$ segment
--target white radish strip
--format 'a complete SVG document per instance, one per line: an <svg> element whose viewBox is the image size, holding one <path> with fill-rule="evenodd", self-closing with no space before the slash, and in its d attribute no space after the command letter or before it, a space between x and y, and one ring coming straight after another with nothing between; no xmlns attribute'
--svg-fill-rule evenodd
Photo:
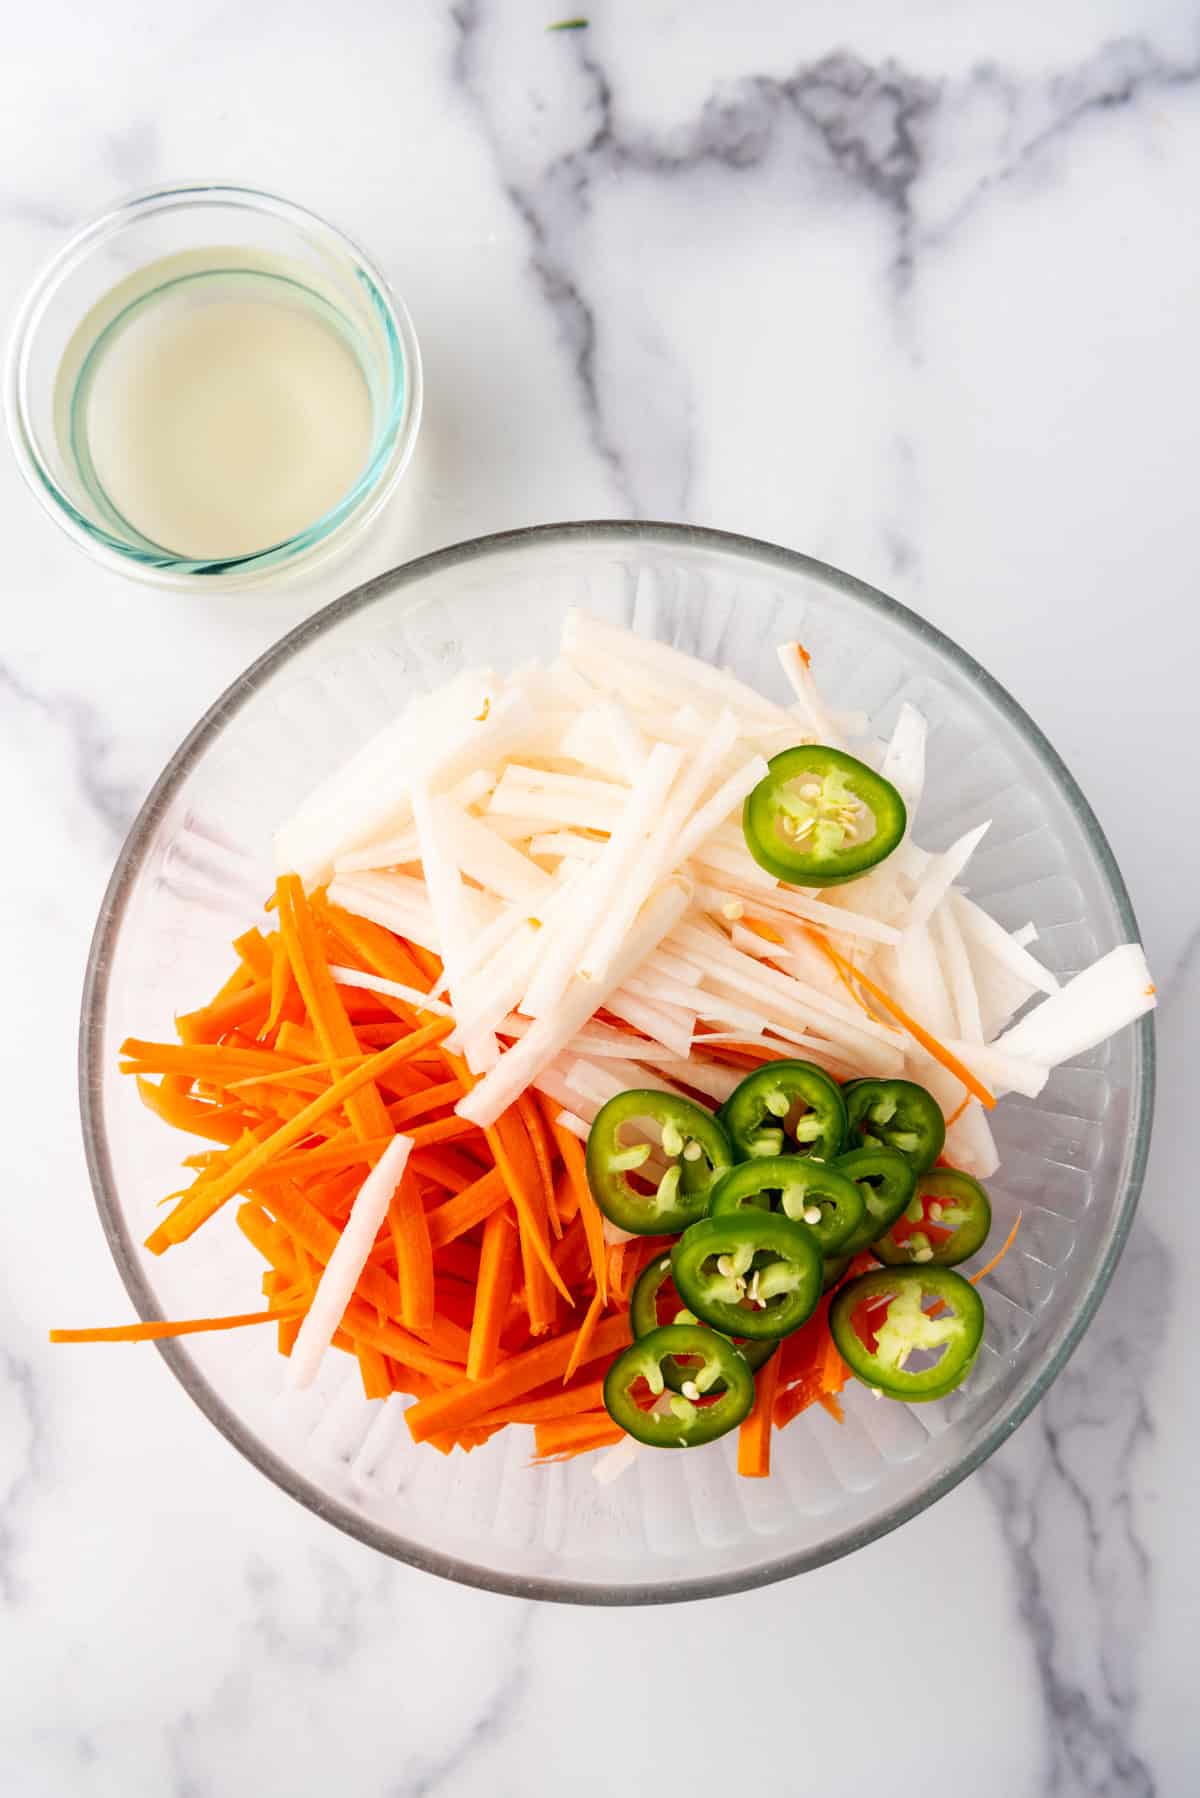
<svg viewBox="0 0 1200 1798"><path fill-rule="evenodd" d="M1038 932L1034 922L1028 922L1010 935L1013 941L1020 947L1026 947L1038 939Z"/></svg>
<svg viewBox="0 0 1200 1798"><path fill-rule="evenodd" d="M943 853L935 857L921 879L909 909L907 927L908 932L923 930L933 913L963 870L990 827L989 819L963 835Z"/></svg>
<svg viewBox="0 0 1200 1798"><path fill-rule="evenodd" d="M714 702L731 706L753 720L781 726L787 723L786 715L770 701L723 670L664 643L602 623L575 611L564 620L562 652L585 671L589 648L618 661L627 675L644 671L667 704L690 700L705 714Z"/></svg>
<svg viewBox="0 0 1200 1798"><path fill-rule="evenodd" d="M457 1006L458 1028L446 1044L452 1053L463 1053L469 1042L494 1035L516 1005L528 982L539 950L540 932L527 923L488 963L463 985L462 996Z"/></svg>
<svg viewBox="0 0 1200 1798"><path fill-rule="evenodd" d="M880 769L881 774L897 788L905 802L908 813L910 827L924 790L928 728L926 718L910 703L904 702L901 706L897 721L883 757Z"/></svg>
<svg viewBox="0 0 1200 1798"><path fill-rule="evenodd" d="M671 1008L654 1004L630 993L623 986L604 1000L605 1008L657 1043L672 1050L674 1054L686 1056L690 1051L694 1022L694 1013L683 1014Z"/></svg>
<svg viewBox="0 0 1200 1798"><path fill-rule="evenodd" d="M627 1473L634 1465L640 1452L641 1445L632 1437L625 1436L622 1440L608 1448L592 1462L592 1478L602 1486L610 1485Z"/></svg>
<svg viewBox="0 0 1200 1798"><path fill-rule="evenodd" d="M331 965L329 971L335 983L341 986L375 992L396 998L434 1016L453 1019L455 1014L451 1006L416 989L383 977L358 970Z"/></svg>
<svg viewBox="0 0 1200 1798"><path fill-rule="evenodd" d="M621 991L648 1000L653 1004L673 1007L692 1017L697 1016L703 1007L704 995L699 985L683 985L663 976L648 972L643 968L627 978Z"/></svg>
<svg viewBox="0 0 1200 1798"><path fill-rule="evenodd" d="M412 791L413 816L421 848L421 862L442 948L442 958L450 1002L457 1012L461 1010L463 971L469 950L470 932L461 874L454 847L454 813L447 800L433 798L424 780L414 783ZM462 1029L463 1052L473 1073L483 1073L494 1063L498 1052L493 1035L472 1026Z"/></svg>
<svg viewBox="0 0 1200 1798"><path fill-rule="evenodd" d="M1155 990L1141 945L1126 944L1112 950L1031 1011L1001 1037L995 1047L1006 1053L1046 1062L1054 1066L1094 1047L1154 1007Z"/></svg>
<svg viewBox="0 0 1200 1798"><path fill-rule="evenodd" d="M335 881L328 888L328 901L343 910L377 924L435 954L440 954L440 941L429 904L423 897L420 904L400 898L382 896L357 885L366 876L353 876L344 881Z"/></svg>
<svg viewBox="0 0 1200 1798"><path fill-rule="evenodd" d="M857 1073L888 1076L901 1072L905 1055L899 1042L884 1044L850 1026L816 1015L810 1008L785 1006L772 996L746 991L746 982L710 974L708 984L722 987L738 1000L764 1007L761 1011L749 1013L725 1002L713 999L710 1011L711 1021L729 1021L743 1041L767 1030L797 1045L814 1044L819 1040L813 1033L818 1031L828 1052Z"/></svg>
<svg viewBox="0 0 1200 1798"><path fill-rule="evenodd" d="M712 833L746 797L768 773L768 765L761 756L756 756L736 770L695 814L682 833L677 848L677 862L685 861L701 851Z"/></svg>
<svg viewBox="0 0 1200 1798"><path fill-rule="evenodd" d="M773 892L778 884L775 878L753 860L743 843L739 846L722 841L724 830L713 833L705 846L702 856L698 858L705 866L701 878L711 878L707 870L718 876L729 876L744 886L763 889L767 893ZM717 878L712 884L721 884Z"/></svg>
<svg viewBox="0 0 1200 1798"><path fill-rule="evenodd" d="M947 1129L945 1153L955 1166L981 1180L986 1180L996 1173L1000 1165L1000 1159L987 1117L980 1102L973 1100Z"/></svg>
<svg viewBox="0 0 1200 1798"><path fill-rule="evenodd" d="M624 1231L605 1217L603 1224L603 1234L606 1244L610 1246L618 1246L638 1239L634 1233ZM650 1168L651 1163L647 1163L645 1167Z"/></svg>
<svg viewBox="0 0 1200 1798"><path fill-rule="evenodd" d="M519 903L535 904L554 888L550 876L527 856L490 830L486 824L445 800L439 802L449 835L448 839L462 873L499 897Z"/></svg>
<svg viewBox="0 0 1200 1798"><path fill-rule="evenodd" d="M511 761L506 768L498 785L506 790L557 792L563 795L581 795L587 797L609 798L619 804L628 797L628 785L624 782L604 780L574 773L558 772Z"/></svg>
<svg viewBox="0 0 1200 1798"><path fill-rule="evenodd" d="M585 1123L585 1129L589 1128L599 1107L571 1088L562 1073L560 1064L556 1063L542 1071L531 1085L553 1101L576 1114Z"/></svg>
<svg viewBox="0 0 1200 1798"><path fill-rule="evenodd" d="M643 1064L639 1047L636 1056L625 1059L611 1059L598 1066L584 1062L575 1063L575 1067L590 1066L591 1076L595 1081L603 1080L608 1083L603 1094L605 1099L621 1091L632 1089L647 1089L682 1096L681 1089L663 1074L662 1070L653 1071ZM568 1069L568 1080L576 1085L574 1067ZM676 1058L679 1066L691 1065L687 1058Z"/></svg>
<svg viewBox="0 0 1200 1798"><path fill-rule="evenodd" d="M625 789L600 782L591 783L597 791L587 794L577 792L569 794L523 786L517 783L507 786L504 777L488 801L487 812L489 818L506 815L534 822L528 834L532 836L546 825L611 832L622 815L625 803Z"/></svg>
<svg viewBox="0 0 1200 1798"><path fill-rule="evenodd" d="M409 866L419 861L419 846L415 830L410 830L395 836L384 839L365 848L337 856L333 864L335 876L386 868Z"/></svg>
<svg viewBox="0 0 1200 1798"><path fill-rule="evenodd" d="M832 998L790 975L767 967L734 948L719 932L709 933L685 922L673 935L666 946L673 950L678 947L685 956L704 967L707 960L710 967L721 966L742 977L749 988L775 995L793 1011L808 1009L822 1017L852 1027L855 1033L884 1043L894 1043L897 1033L867 1016L864 1012Z"/></svg>
<svg viewBox="0 0 1200 1798"><path fill-rule="evenodd" d="M845 743L831 716L823 704L812 675L807 656L798 643L792 642L778 646L777 653L781 667L803 710L807 733L823 744L844 749Z"/></svg>
<svg viewBox="0 0 1200 1798"><path fill-rule="evenodd" d="M547 819L543 817L530 817L526 815L508 815L490 811L487 814L487 828L495 835L508 842L527 842L543 832Z"/></svg>
<svg viewBox="0 0 1200 1798"><path fill-rule="evenodd" d="M634 784L602 856L589 868L571 916L555 926L553 941L547 943L545 958L520 1009L536 1017L554 1005L574 975L583 949L601 919L611 911L634 865L646 833L655 826L682 759L679 749L656 744L638 781Z"/></svg>
<svg viewBox="0 0 1200 1798"><path fill-rule="evenodd" d="M955 1021L951 999L928 927L906 932L900 945L896 949L880 951L878 958L879 976L884 986L910 1015L919 1020L939 1039L954 1033Z"/></svg>
<svg viewBox="0 0 1200 1798"><path fill-rule="evenodd" d="M300 1328L288 1363L287 1384L291 1390L310 1386L350 1302L413 1148L411 1139L400 1134L391 1141L360 1188L332 1254L320 1278Z"/></svg>
<svg viewBox="0 0 1200 1798"><path fill-rule="evenodd" d="M931 931L938 954L954 1013L959 1037L968 1043L983 1043L984 1034L978 994L969 958L953 908L945 903L936 909L931 922Z"/></svg>
<svg viewBox="0 0 1200 1798"><path fill-rule="evenodd" d="M955 892L951 900L956 917L969 949L976 946L998 961L1033 988L1047 994L1057 993L1060 984L1054 975L1026 950L985 911L963 894Z"/></svg>
<svg viewBox="0 0 1200 1798"><path fill-rule="evenodd" d="M692 901L690 885L675 880L652 899L627 942L621 959L605 981L590 983L574 978L553 1011L543 1017L501 1058L499 1063L458 1103L457 1113L483 1126L491 1124L560 1053L594 1012L606 1003L622 982L676 925Z"/></svg>
<svg viewBox="0 0 1200 1798"><path fill-rule="evenodd" d="M632 784L643 770L649 753L649 748L640 730L620 700L610 694L597 709L598 720L607 733L626 781Z"/></svg>
<svg viewBox="0 0 1200 1798"><path fill-rule="evenodd" d="M673 955L659 946L643 963L638 972L639 976L645 978L655 975L660 975L686 987L693 988L699 985L702 977L701 971L694 963Z"/></svg>
<svg viewBox="0 0 1200 1798"><path fill-rule="evenodd" d="M555 858L570 857L589 862L597 860L605 847L603 840L568 831L561 831L534 835L528 846L528 853L535 857Z"/></svg>
<svg viewBox="0 0 1200 1798"><path fill-rule="evenodd" d="M698 890L698 899L709 909L717 910L730 901L741 897L748 913L774 923L774 914L803 921L879 944L892 945L900 940L900 931L867 914L842 905L813 899L792 889L777 887L767 897L746 890L746 882L729 882L732 891L718 885L711 889L704 887ZM714 905L709 904L710 897L719 901Z"/></svg>
<svg viewBox="0 0 1200 1798"><path fill-rule="evenodd" d="M586 1144L590 1136L591 1126L576 1113L567 1108L559 1109L556 1120L558 1124Z"/></svg>
<svg viewBox="0 0 1200 1798"><path fill-rule="evenodd" d="M945 1047L997 1095L1005 1091L1017 1092L1027 1097L1037 1097L1045 1086L1051 1070L1047 1064L1006 1053L993 1046L948 1037L942 1040Z"/></svg>
<svg viewBox="0 0 1200 1798"><path fill-rule="evenodd" d="M693 1055L686 1060L665 1061L660 1064L664 1074L671 1076L684 1085L713 1099L718 1105L723 1104L745 1077L742 1071Z"/></svg>
<svg viewBox="0 0 1200 1798"><path fill-rule="evenodd" d="M685 824L692 819L717 766L737 739L737 725L732 713L725 711L716 721L709 740L686 766L677 763L677 775L653 824L654 836L640 843L623 876L620 893L613 893L580 960L578 970L585 978L596 979L610 966L641 907L659 881L687 857ZM713 822L714 828L732 807L733 800ZM673 753L659 745L655 755Z"/></svg>

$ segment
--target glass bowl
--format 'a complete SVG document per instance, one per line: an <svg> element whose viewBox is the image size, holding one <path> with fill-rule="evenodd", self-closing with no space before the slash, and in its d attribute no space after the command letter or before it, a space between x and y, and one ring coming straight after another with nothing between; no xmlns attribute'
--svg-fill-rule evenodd
<svg viewBox="0 0 1200 1798"><path fill-rule="evenodd" d="M307 621L256 662L201 720L157 782L122 852L96 929L82 1006L81 1097L88 1161L104 1229L136 1308L144 1318L254 1309L260 1270L227 1214L158 1261L140 1248L161 1196L177 1187L183 1141L141 1107L132 1081L117 1074L117 1045L126 1034L170 1037L174 1013L206 998L229 971L229 939L256 918L271 881L271 830L317 780L417 693L471 664L509 667L554 653L564 612L575 604L701 655L782 699L775 643L802 637L836 706L867 711L883 731L907 698L930 718L929 774L918 837L940 849L969 823L990 815L993 829L971 866L970 888L1009 928L1034 920L1041 952L1060 975L1138 933L1127 893L1101 829L1070 774L1037 728L985 671L932 626L874 589L809 557L710 530L622 522L552 526L494 536L435 553L370 581ZM1148 1020L1054 1074L1038 1101L1006 1097L994 1117L1003 1168L992 1184L998 1241L1021 1206L1025 1220L1014 1250L989 1282L987 1343L968 1384L943 1402L912 1407L876 1402L852 1381L843 1424L809 1411L777 1438L769 1481L738 1480L730 1439L692 1456L646 1455L610 1487L595 1482L589 1460L530 1470L531 1432L511 1429L466 1458L412 1447L398 1399L369 1405L347 1357L329 1356L316 1389L286 1398L271 1332L255 1330L160 1343L160 1351L193 1399L245 1456L314 1512L383 1552L460 1582L533 1597L615 1605L710 1596L786 1577L850 1552L920 1512L973 1470L1017 1426L1063 1366L1100 1301L1131 1223L1147 1154L1152 1106L1154 1036Z"/></svg>
<svg viewBox="0 0 1200 1798"><path fill-rule="evenodd" d="M321 218L275 195L224 184L182 183L135 195L83 229L62 248L28 294L13 328L4 383L9 435L21 471L41 505L78 545L111 570L169 587L242 587L313 564L346 545L374 518L404 472L415 444L423 404L420 352L410 317L381 274L349 239ZM371 406L371 441L362 471L336 505L293 535L253 553L203 561L180 556L142 536L111 504L75 427L76 409L85 400L97 348L139 308L166 290L220 271L286 286L297 308L314 313L341 338L362 371Z"/></svg>

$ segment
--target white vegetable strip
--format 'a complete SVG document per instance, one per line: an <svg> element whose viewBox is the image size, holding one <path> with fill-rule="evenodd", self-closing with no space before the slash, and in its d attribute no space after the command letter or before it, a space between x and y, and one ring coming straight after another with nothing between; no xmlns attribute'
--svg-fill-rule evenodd
<svg viewBox="0 0 1200 1798"><path fill-rule="evenodd" d="M384 895L360 885L369 876L352 876L343 881L335 881L328 887L328 898L331 903L352 914L363 917L436 954L440 954L440 940L428 900L422 895L419 902L395 895Z"/></svg>
<svg viewBox="0 0 1200 1798"><path fill-rule="evenodd" d="M536 903L554 888L550 876L527 856L490 830L484 823L455 806L447 799L438 802L461 873L502 898L521 903Z"/></svg>
<svg viewBox="0 0 1200 1798"><path fill-rule="evenodd" d="M604 849L604 843L597 838L584 836L575 832L565 830L535 835L529 843L528 851L531 856L550 858L572 857L587 861L597 860Z"/></svg>
<svg viewBox="0 0 1200 1798"><path fill-rule="evenodd" d="M715 723L709 740L688 764L678 764L676 775L658 817L652 821L653 834L643 838L623 877L621 891L614 894L580 960L579 972L591 980L603 974L615 957L633 920L656 885L688 856L680 835L695 812L719 762L736 741L737 727L733 714L725 710ZM671 753L661 747L655 753Z"/></svg>
<svg viewBox="0 0 1200 1798"><path fill-rule="evenodd" d="M863 1012L828 996L789 975L765 966L732 947L720 932L708 933L689 923L681 926L668 941L668 949L677 947L703 968L723 967L741 976L750 988L775 996L794 1011L807 1009L825 1018L851 1027L857 1035L888 1043L895 1042L896 1032L874 1021ZM711 975L706 975L706 983L711 984Z"/></svg>
<svg viewBox="0 0 1200 1798"><path fill-rule="evenodd" d="M1024 948L985 911L963 894L954 892L951 902L968 947L977 946L997 960L1036 990L1052 995L1059 990L1059 983L1055 976Z"/></svg>
<svg viewBox="0 0 1200 1798"><path fill-rule="evenodd" d="M744 1071L693 1055L686 1060L664 1061L660 1064L665 1075L672 1077L686 1087L710 1097L719 1105L724 1103L744 1078Z"/></svg>
<svg viewBox="0 0 1200 1798"><path fill-rule="evenodd" d="M455 1015L451 1006L420 991L389 979L362 971L331 965L329 972L336 983L342 986L381 993L404 1001L432 1015L452 1019Z"/></svg>
<svg viewBox="0 0 1200 1798"><path fill-rule="evenodd" d="M1154 1007L1155 990L1142 948L1136 944L1125 944L1109 952L1036 1007L1001 1037L995 1047L1004 1052L1056 1065L1094 1047Z"/></svg>
<svg viewBox="0 0 1200 1798"><path fill-rule="evenodd" d="M593 1479L600 1485L605 1486L612 1484L632 1468L640 1453L641 1445L632 1437L626 1436L594 1459L592 1466Z"/></svg>
<svg viewBox="0 0 1200 1798"><path fill-rule="evenodd" d="M968 1043L983 1043L984 1033L978 995L968 956L953 908L944 903L937 908L931 923L931 930L938 953L956 1021L959 1036Z"/></svg>
<svg viewBox="0 0 1200 1798"><path fill-rule="evenodd" d="M901 706L897 721L883 757L880 769L881 774L897 788L905 802L910 828L924 790L928 728L926 718L906 700Z"/></svg>
<svg viewBox="0 0 1200 1798"><path fill-rule="evenodd" d="M684 1014L671 1007L655 1004L631 993L623 986L604 1000L605 1008L657 1043L672 1050L676 1055L686 1055L690 1050L694 1026L694 1014Z"/></svg>
<svg viewBox="0 0 1200 1798"><path fill-rule="evenodd" d="M542 1016L457 1106L458 1113L481 1125L490 1125L561 1051L594 1012L605 1004L624 979L676 925L691 901L691 888L686 882L676 880L656 895L639 919L621 957L604 981L590 983L574 978L552 1013Z"/></svg>
<svg viewBox="0 0 1200 1798"><path fill-rule="evenodd" d="M756 756L735 770L696 813L682 833L677 848L677 860L682 863L701 851L712 833L768 773L768 765L762 756Z"/></svg>
<svg viewBox="0 0 1200 1798"><path fill-rule="evenodd" d="M911 933L923 929L969 860L990 827L990 819L963 835L943 853L935 857L921 879L909 909L907 929Z"/></svg>
<svg viewBox="0 0 1200 1798"><path fill-rule="evenodd" d="M1045 1086L1051 1070L1046 1063L1007 1053L994 1046L947 1037L942 1044L995 1093L1010 1091L1035 1098Z"/></svg>
<svg viewBox="0 0 1200 1798"><path fill-rule="evenodd" d="M607 782L580 780L568 789L526 785L510 779L507 770L487 802L487 814L539 820L554 826L571 826L589 830L612 831L621 816L626 800L626 789ZM572 776L547 774L547 780L572 781Z"/></svg>
<svg viewBox="0 0 1200 1798"><path fill-rule="evenodd" d="M419 845L415 830L409 830L400 834L377 842L367 847L337 856L332 864L336 876L397 866L407 866L419 861Z"/></svg>
<svg viewBox="0 0 1200 1798"><path fill-rule="evenodd" d="M838 748L845 748L844 740L820 698L806 656L797 642L779 645L777 652L780 664L802 708L807 734L822 743Z"/></svg>
<svg viewBox="0 0 1200 1798"><path fill-rule="evenodd" d="M586 670L586 652L589 647L618 659L624 671L646 670L667 704L689 698L703 713L710 712L713 700L743 713L750 719L771 725L785 725L788 721L782 709L728 673L660 641L617 629L574 611L564 621L563 650L577 666L582 662Z"/></svg>
<svg viewBox="0 0 1200 1798"><path fill-rule="evenodd" d="M412 1139L399 1134L389 1144L359 1190L332 1254L322 1274L300 1328L288 1363L287 1384L295 1390L311 1384L351 1299L413 1148Z"/></svg>
<svg viewBox="0 0 1200 1798"><path fill-rule="evenodd" d="M649 748L641 731L619 699L610 695L603 700L597 710L599 722L607 731L626 780L631 784L642 771L649 753Z"/></svg>
<svg viewBox="0 0 1200 1798"><path fill-rule="evenodd" d="M643 773L633 787L602 855L589 869L572 914L555 926L553 941L547 944L545 958L520 1009L536 1017L554 1005L575 973L582 950L601 918L609 911L628 876L647 832L653 827L682 761L681 751L671 746L659 744L652 751Z"/></svg>
<svg viewBox="0 0 1200 1798"><path fill-rule="evenodd" d="M718 910L731 901L741 899L748 914L773 924L779 916L800 920L880 944L891 945L900 941L900 931L866 914L841 905L813 899L793 889L777 887L767 896L748 891L745 882L729 882L729 889L719 886L700 888L697 896L707 909Z"/></svg>
<svg viewBox="0 0 1200 1798"><path fill-rule="evenodd" d="M447 799L434 798L423 780L414 783L412 791L413 818L421 848L422 865L441 944L441 954L450 1002L457 1011L461 1010L463 969L468 955L470 935L462 881L453 843L454 814ZM472 1072L481 1073L494 1062L497 1051L493 1035L472 1025L463 1029L463 1051Z"/></svg>
<svg viewBox="0 0 1200 1798"><path fill-rule="evenodd" d="M981 1180L989 1179L999 1169L1000 1159L984 1109L977 1100L972 1100L963 1111L947 1129L945 1153L955 1166Z"/></svg>
<svg viewBox="0 0 1200 1798"><path fill-rule="evenodd" d="M1028 922L1023 926L1011 933L1011 940L1020 947L1026 947L1038 939L1038 931L1033 922Z"/></svg>

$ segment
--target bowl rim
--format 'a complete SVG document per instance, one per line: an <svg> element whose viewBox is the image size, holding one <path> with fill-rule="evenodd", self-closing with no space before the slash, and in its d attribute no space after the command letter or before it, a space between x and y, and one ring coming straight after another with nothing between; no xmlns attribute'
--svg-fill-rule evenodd
<svg viewBox="0 0 1200 1798"><path fill-rule="evenodd" d="M1130 940L1139 940L1135 912L1115 857L1094 812L1057 751L1007 690L938 627L868 583L811 556L741 534L676 523L603 519L530 526L481 536L422 555L366 581L312 614L265 651L211 705L176 750L148 794L118 856L95 926L83 984L78 1049L79 1098L86 1162L107 1245L139 1317L150 1322L162 1317L120 1208L103 1113L101 1059L112 952L151 838L180 784L232 717L291 657L338 622L431 575L531 544L610 543L709 548L815 579L912 630L956 665L1018 729L1043 760L1082 825ZM942 1498L984 1462L1028 1416L1066 1364L1100 1305L1127 1239L1143 1183L1150 1143L1155 1083L1155 1040L1151 1013L1135 1025L1134 1133L1125 1180L1098 1268L1076 1311L1061 1323L1029 1385L1003 1408L974 1448L919 1491L894 1504L868 1523L852 1525L815 1548L786 1553L736 1573L689 1576L662 1583L611 1583L507 1574L407 1542L323 1492L262 1443L223 1401L176 1340L158 1340L157 1349L198 1407L240 1453L296 1501L358 1541L411 1566L469 1586L509 1596L602 1606L656 1604L708 1598L758 1588L828 1564L886 1535Z"/></svg>

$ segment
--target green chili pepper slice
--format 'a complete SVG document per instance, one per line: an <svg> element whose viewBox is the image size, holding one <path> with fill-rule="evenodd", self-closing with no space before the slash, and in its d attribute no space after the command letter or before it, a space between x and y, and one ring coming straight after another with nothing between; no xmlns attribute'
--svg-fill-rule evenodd
<svg viewBox="0 0 1200 1798"><path fill-rule="evenodd" d="M771 758L766 775L744 801L743 831L750 852L761 866L781 880L805 886L837 885L863 875L884 860L901 842L907 825L906 803L891 782L852 756L826 745L799 745Z"/></svg>
<svg viewBox="0 0 1200 1798"><path fill-rule="evenodd" d="M860 1226L842 1246L842 1253L852 1255L868 1247L900 1217L913 1197L918 1176L903 1155L892 1149L881 1147L860 1147L839 1156L833 1166L835 1171L843 1174L855 1182L864 1200L865 1214Z"/></svg>
<svg viewBox="0 0 1200 1798"><path fill-rule="evenodd" d="M630 1298L630 1321L636 1339L664 1326L659 1314L659 1303L663 1288L671 1279L671 1264L669 1256L662 1256L647 1264L635 1283ZM770 1358L776 1346L773 1341L742 1341L735 1344L753 1373ZM674 1357L666 1357L662 1363L664 1381L674 1391L681 1391L683 1382L692 1378L692 1367ZM695 1316L677 1301L671 1323L697 1325ZM725 1388L719 1380L711 1389L714 1395Z"/></svg>
<svg viewBox="0 0 1200 1798"><path fill-rule="evenodd" d="M671 1448L698 1446L713 1441L739 1425L753 1406L755 1390L753 1373L737 1349L722 1335L713 1330L687 1325L659 1327L631 1343L612 1364L604 1382L604 1403L610 1417L634 1439L649 1446ZM684 1357L699 1364L692 1370L688 1391L666 1396L665 1362ZM641 1381L655 1401L667 1400L645 1409L635 1394ZM722 1390L709 1400L720 1381Z"/></svg>
<svg viewBox="0 0 1200 1798"><path fill-rule="evenodd" d="M861 1227L866 1211L865 1199L853 1181L832 1167L796 1155L753 1159L734 1168L715 1183L710 1198L709 1217L719 1217L748 1208L771 1211L779 1210L791 1220L804 1222L813 1232L823 1257L842 1252L848 1239Z"/></svg>
<svg viewBox="0 0 1200 1798"><path fill-rule="evenodd" d="M829 1308L829 1324L836 1346L853 1374L862 1382L894 1398L913 1403L941 1398L956 1388L969 1374L982 1342L985 1318L983 1303L971 1283L950 1269L925 1267L881 1268L852 1281L838 1291ZM907 1363L918 1353L924 1361L933 1352L938 1359L914 1370ZM925 1299L939 1301L932 1309L925 1309Z"/></svg>
<svg viewBox="0 0 1200 1798"><path fill-rule="evenodd" d="M674 1285L688 1308L715 1331L756 1341L776 1340L799 1327L811 1314L820 1296L824 1262L813 1231L782 1215L753 1209L707 1218L691 1226L673 1246L671 1257Z"/></svg>
<svg viewBox="0 0 1200 1798"><path fill-rule="evenodd" d="M968 1174L956 1169L936 1168L917 1178L915 1195L901 1217L872 1246L877 1259L890 1266L917 1264L950 1267L968 1259L985 1243L991 1227L991 1205L984 1187Z"/></svg>
<svg viewBox="0 0 1200 1798"><path fill-rule="evenodd" d="M848 1115L848 1146L889 1147L904 1157L919 1175L931 1167L943 1150L946 1125L941 1109L927 1089L904 1079L867 1079L852 1081L843 1090Z"/></svg>
<svg viewBox="0 0 1200 1798"><path fill-rule="evenodd" d="M748 1075L734 1090L718 1112L739 1161L756 1156L805 1155L820 1161L831 1161L843 1148L847 1131L847 1111L840 1087L822 1068L803 1060L781 1060L767 1063Z"/></svg>
<svg viewBox="0 0 1200 1798"><path fill-rule="evenodd" d="M711 1114L682 1096L632 1088L615 1096L599 1110L590 1131L586 1151L586 1166L590 1190L603 1214L618 1227L633 1234L669 1234L678 1232L706 1214L712 1184L733 1165L733 1152L723 1125ZM649 1140L646 1125L657 1131L659 1143ZM630 1183L629 1175L637 1177L642 1191Z"/></svg>

